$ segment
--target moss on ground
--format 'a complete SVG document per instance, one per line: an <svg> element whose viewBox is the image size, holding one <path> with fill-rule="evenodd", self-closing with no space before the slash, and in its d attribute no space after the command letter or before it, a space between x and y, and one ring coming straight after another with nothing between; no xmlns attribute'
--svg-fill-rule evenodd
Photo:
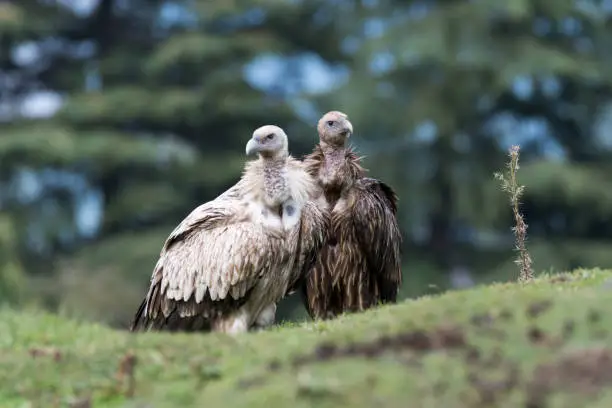
<svg viewBox="0 0 612 408"><path fill-rule="evenodd" d="M372 407L587 407L612 407L612 318L607 311L612 303L612 271L581 269L571 274L545 276L528 285L499 284L414 300L326 322L287 325L234 338L218 334L134 334L45 314L6 311L0 312L0 406L5 407L190 407Z"/></svg>

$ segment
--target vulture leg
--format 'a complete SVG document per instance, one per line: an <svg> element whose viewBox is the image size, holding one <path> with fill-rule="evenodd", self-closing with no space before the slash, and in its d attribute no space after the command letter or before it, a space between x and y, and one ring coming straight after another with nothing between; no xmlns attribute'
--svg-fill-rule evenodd
<svg viewBox="0 0 612 408"><path fill-rule="evenodd" d="M259 315L255 321L253 328L262 330L274 324L275 320L275 315L277 307L275 303L273 303L266 307Z"/></svg>
<svg viewBox="0 0 612 408"><path fill-rule="evenodd" d="M216 331L234 335L247 332L249 328L249 321L250 319L248 310L243 306L242 308L228 316L217 320L213 323L212 327L214 331Z"/></svg>

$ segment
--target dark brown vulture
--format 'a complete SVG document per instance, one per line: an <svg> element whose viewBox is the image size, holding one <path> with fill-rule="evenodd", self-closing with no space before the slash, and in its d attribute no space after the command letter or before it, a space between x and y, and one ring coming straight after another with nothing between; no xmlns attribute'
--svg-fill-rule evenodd
<svg viewBox="0 0 612 408"><path fill-rule="evenodd" d="M317 180L323 191L320 205L328 210L331 223L327 242L319 253L315 264L305 279L303 291L306 308L313 319L328 319L345 312L363 311L380 303L395 303L398 290L402 282L401 265L401 245L402 239L396 217L397 207L397 196L390 186L378 180L364 176L366 170L360 166L360 159L346 143L353 132L352 125L344 113L333 111L324 115L319 121L317 126L320 142L304 160L308 170Z"/></svg>
<svg viewBox="0 0 612 408"><path fill-rule="evenodd" d="M317 252L325 240L329 222L326 213L318 208L311 198L319 189L314 179L306 172L302 163L289 155L287 135L277 126L268 125L257 129L246 146L247 155L258 153L258 160L247 162L241 179L232 187L212 201L207 202L194 209L171 233L163 245L158 262L154 268L148 292L138 309L129 330L212 331L239 333L272 325L275 319L276 303L288 293L296 290L296 286L313 263Z"/></svg>

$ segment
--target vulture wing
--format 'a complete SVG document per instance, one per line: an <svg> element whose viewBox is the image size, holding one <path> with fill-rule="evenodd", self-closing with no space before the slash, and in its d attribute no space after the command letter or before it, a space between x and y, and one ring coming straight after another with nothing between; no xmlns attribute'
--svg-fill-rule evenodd
<svg viewBox="0 0 612 408"><path fill-rule="evenodd" d="M402 281L401 266L401 245L402 239L396 217L397 209L397 196L390 186L378 180L371 178L360 178L356 185L357 199L353 207L352 217L357 239L362 250L366 257L369 267L375 274L382 303L396 302L397 292Z"/></svg>
<svg viewBox="0 0 612 408"><path fill-rule="evenodd" d="M319 252L326 241L330 224L329 215L318 207L314 201L307 201L302 209L302 213L299 228L295 231L299 235L297 240L298 244L296 261L293 276L298 277L289 287L287 294L292 294L303 286L305 278L314 265Z"/></svg>
<svg viewBox="0 0 612 408"><path fill-rule="evenodd" d="M246 211L245 201L240 199L240 190L237 185L221 196L194 209L177 227L166 240L154 270L149 290L136 315L130 330L141 328L167 328L171 330L196 330L203 329L209 318L217 317L235 310L245 303L248 294L265 272L286 259L289 254L284 250L282 237L258 223L253 223Z"/></svg>

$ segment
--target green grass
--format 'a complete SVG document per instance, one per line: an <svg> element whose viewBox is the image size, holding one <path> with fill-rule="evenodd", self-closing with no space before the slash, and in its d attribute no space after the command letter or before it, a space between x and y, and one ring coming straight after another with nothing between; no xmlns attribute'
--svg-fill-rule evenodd
<svg viewBox="0 0 612 408"><path fill-rule="evenodd" d="M88 399L93 407L336 407L340 406L361 407L612 407L612 318L609 312L612 302L612 271L579 270L571 274L541 277L529 285L499 284L423 298L325 322L290 325L241 336L148 333L138 334L114 331L103 326L67 320L48 314L0 311L0 407L85 407ZM133 370L133 396L129 388L130 368L120 369L121 361L132 353L137 357Z"/></svg>

